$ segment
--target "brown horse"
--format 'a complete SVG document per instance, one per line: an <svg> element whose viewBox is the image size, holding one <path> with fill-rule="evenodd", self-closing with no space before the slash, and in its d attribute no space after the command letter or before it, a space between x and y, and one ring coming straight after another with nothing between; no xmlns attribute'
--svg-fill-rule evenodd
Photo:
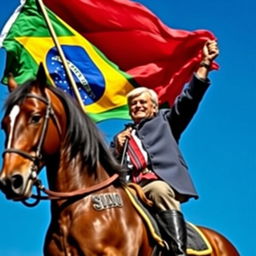
<svg viewBox="0 0 256 256"><path fill-rule="evenodd" d="M52 199L51 204L51 222L46 237L44 247L44 254L48 256L69 255L83 255L90 256L94 255L115 256L140 256L163 255L160 251L156 252L156 242L148 233L148 229L140 215L133 205L122 185L121 176L116 174L120 172L120 167L112 157L95 125L73 101L62 91L46 85L46 79L44 71L40 69L36 80L18 87L13 80L8 81L11 92L5 104L6 110L2 125L6 135L6 148L3 155L3 165L0 177L0 187L8 199L25 202L32 194L32 187L36 186L38 191L43 190L49 193ZM211 256L235 256L239 255L234 247L226 238L212 230L200 227L200 229L209 240L212 250ZM43 167L46 167L49 190L43 188L37 175ZM40 195L34 197L40 198Z"/></svg>

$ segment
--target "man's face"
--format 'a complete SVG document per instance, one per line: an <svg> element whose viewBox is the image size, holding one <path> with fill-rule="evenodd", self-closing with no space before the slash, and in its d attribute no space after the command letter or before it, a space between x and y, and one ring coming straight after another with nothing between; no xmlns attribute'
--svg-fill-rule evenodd
<svg viewBox="0 0 256 256"><path fill-rule="evenodd" d="M155 115L156 111L156 107L154 103L152 101L150 97L149 93L145 92L131 99L129 103L130 115L133 120L135 123L139 123L142 119L149 118L153 117Z"/></svg>

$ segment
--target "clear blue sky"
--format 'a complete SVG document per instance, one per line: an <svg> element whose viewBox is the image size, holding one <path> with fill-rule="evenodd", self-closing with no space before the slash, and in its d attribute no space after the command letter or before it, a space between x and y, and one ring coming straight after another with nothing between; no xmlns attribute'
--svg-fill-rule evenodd
<svg viewBox="0 0 256 256"><path fill-rule="evenodd" d="M190 171L200 196L199 200L192 200L182 207L187 220L195 224L209 227L220 232L235 244L242 256L256 256L255 238L256 220L255 216L256 206L256 201L254 197L256 193L256 138L255 134L256 128L256 85L255 81L256 67L256 37L255 33L256 21L255 16L256 4L255 0L235 1L225 1L221 0L209 1L201 1L141 0L140 2L148 7L168 25L173 28L189 30L204 29L210 30L217 36L221 53L217 60L221 67L219 71L213 71L210 75L212 85L204 99L197 114L183 135L181 142L181 148L190 167ZM45 202L34 208L28 208L19 203L6 200L4 196L0 193L0 255L7 256L42 256L42 248L45 234L49 221L49 203ZM1 1L0 27L2 27L5 22L19 2L18 0ZM118 130L123 126L120 122L111 123L107 122L100 124L108 140ZM0 54L0 76L2 76L5 60L5 54L2 48ZM0 106L7 94L5 86L0 85ZM1 131L0 138L0 151L2 152L4 139Z"/></svg>

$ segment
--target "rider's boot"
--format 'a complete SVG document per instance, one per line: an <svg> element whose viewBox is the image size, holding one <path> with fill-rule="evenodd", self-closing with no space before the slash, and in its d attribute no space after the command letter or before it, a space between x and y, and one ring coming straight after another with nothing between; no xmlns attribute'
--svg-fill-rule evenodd
<svg viewBox="0 0 256 256"><path fill-rule="evenodd" d="M166 236L166 239L171 251L176 256L187 256L186 251L187 235L186 228L186 224L182 213L176 210L169 210L165 211L159 212L157 218L159 223L163 229Z"/></svg>

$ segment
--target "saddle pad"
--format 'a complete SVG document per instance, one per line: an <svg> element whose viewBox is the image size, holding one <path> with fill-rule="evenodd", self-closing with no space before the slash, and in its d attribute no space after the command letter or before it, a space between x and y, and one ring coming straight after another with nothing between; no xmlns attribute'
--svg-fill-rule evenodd
<svg viewBox="0 0 256 256"><path fill-rule="evenodd" d="M149 212L143 205L137 197L132 193L130 188L127 186L125 186L123 187L127 194L133 205L142 217L146 224L151 235L158 244L159 245L162 247L166 247L166 243L161 237L161 235L157 224L155 220Z"/></svg>
<svg viewBox="0 0 256 256"><path fill-rule="evenodd" d="M186 222L187 234L187 254L190 255L194 255L203 256L208 255L212 252L212 248L206 237L204 235L196 226L189 222ZM133 205L142 217L146 224L151 235L160 247L166 248L168 246L162 237L157 223L148 210L142 203L138 198L138 197L133 194L131 189L127 186L123 186L123 187L131 201Z"/></svg>
<svg viewBox="0 0 256 256"><path fill-rule="evenodd" d="M204 235L199 229L199 228L192 224L193 223L186 222L187 232L187 254L192 255L198 255L202 256L204 255L208 255L212 253L212 248L206 237Z"/></svg>

